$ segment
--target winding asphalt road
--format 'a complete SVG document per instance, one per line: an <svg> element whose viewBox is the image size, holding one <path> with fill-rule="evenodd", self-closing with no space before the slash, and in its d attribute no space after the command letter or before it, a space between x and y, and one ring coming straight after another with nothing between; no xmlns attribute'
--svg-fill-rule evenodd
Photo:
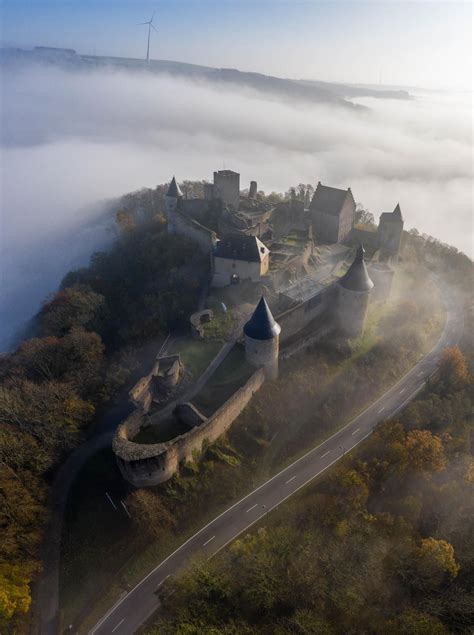
<svg viewBox="0 0 474 635"><path fill-rule="evenodd" d="M191 537L152 571L126 595L116 603L91 631L88 635L132 635L158 607L159 603L156 592L165 581L185 566L191 557L201 554L210 558L265 515L325 471L345 454L367 438L381 420L392 417L422 389L427 379L436 372L437 362L444 347L457 345L463 330L462 312L451 294L447 291L445 297L447 316L445 328L436 346L422 360L375 402L331 437L287 467L230 507Z"/></svg>

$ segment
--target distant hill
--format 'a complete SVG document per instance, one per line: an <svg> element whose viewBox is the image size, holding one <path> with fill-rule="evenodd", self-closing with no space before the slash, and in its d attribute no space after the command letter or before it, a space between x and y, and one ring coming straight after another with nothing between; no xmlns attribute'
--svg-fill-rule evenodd
<svg viewBox="0 0 474 635"><path fill-rule="evenodd" d="M0 64L12 67L35 63L57 66L69 70L91 70L101 68L113 68L148 73L156 75L164 74L182 78L203 79L213 83L231 85L249 89L280 99L287 99L330 104L353 108L362 108L349 100L359 97L366 97L398 99L410 99L409 92L402 90L376 89L363 86L316 81L286 79L253 72L245 72L234 69L209 67L167 60L150 60L149 62L139 59L82 55L71 49L63 49L47 47L37 47L31 50L15 48L5 48L0 50Z"/></svg>

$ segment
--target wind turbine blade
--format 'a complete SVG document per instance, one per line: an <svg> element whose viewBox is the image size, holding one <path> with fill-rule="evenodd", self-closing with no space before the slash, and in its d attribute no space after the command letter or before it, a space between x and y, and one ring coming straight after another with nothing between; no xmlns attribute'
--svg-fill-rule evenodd
<svg viewBox="0 0 474 635"><path fill-rule="evenodd" d="M148 24L148 22L145 22L141 23L137 23L137 25L144 25Z"/></svg>
<svg viewBox="0 0 474 635"><path fill-rule="evenodd" d="M152 23L151 26L157 33L158 31L158 30Z"/></svg>
<svg viewBox="0 0 474 635"><path fill-rule="evenodd" d="M155 10L152 15L150 20L150 24L152 22L156 12L156 10Z"/></svg>

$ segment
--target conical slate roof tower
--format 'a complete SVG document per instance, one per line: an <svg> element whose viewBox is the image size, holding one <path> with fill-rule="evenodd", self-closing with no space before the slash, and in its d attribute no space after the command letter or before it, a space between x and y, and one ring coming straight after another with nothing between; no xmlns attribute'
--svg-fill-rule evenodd
<svg viewBox="0 0 474 635"><path fill-rule="evenodd" d="M396 219L402 221L403 223L403 219L400 206L398 202L392 214Z"/></svg>
<svg viewBox="0 0 474 635"><path fill-rule="evenodd" d="M279 337L281 330L280 325L276 322L264 297L262 296L250 319L244 326L245 346L246 358L249 364L257 368L264 368L265 376L269 379L276 379L278 375Z"/></svg>
<svg viewBox="0 0 474 635"><path fill-rule="evenodd" d="M366 292L370 291L374 285L371 279L370 279L364 259L365 251L361 243L358 249L354 260L345 275L339 280L339 284L346 289L353 291Z"/></svg>
<svg viewBox="0 0 474 635"><path fill-rule="evenodd" d="M175 176L173 176L166 195L168 197L179 198L183 196L183 195L176 181Z"/></svg>
<svg viewBox="0 0 474 635"><path fill-rule="evenodd" d="M255 310L250 319L244 326L244 334L253 339L258 340L267 340L278 336L281 331L280 325L276 322L264 297L262 296Z"/></svg>
<svg viewBox="0 0 474 635"><path fill-rule="evenodd" d="M346 273L338 282L338 294L337 311L339 328L350 338L355 338L360 336L364 330L370 298L370 294L374 285L369 276L364 260L364 250L361 244L358 249L354 260Z"/></svg>

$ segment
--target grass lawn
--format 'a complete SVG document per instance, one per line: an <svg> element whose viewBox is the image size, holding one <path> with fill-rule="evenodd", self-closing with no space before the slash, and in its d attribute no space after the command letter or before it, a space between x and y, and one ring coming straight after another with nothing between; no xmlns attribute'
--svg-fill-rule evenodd
<svg viewBox="0 0 474 635"><path fill-rule="evenodd" d="M206 340L198 340L186 337L175 341L171 346L168 354L179 354L186 370L191 373L191 379L196 380L205 370L212 360L217 354L222 346L222 341Z"/></svg>
<svg viewBox="0 0 474 635"><path fill-rule="evenodd" d="M189 431L189 428L179 421L171 414L170 417L160 422L159 425L152 425L148 427L141 428L139 432L133 439L134 442L144 444L150 444L163 443Z"/></svg>
<svg viewBox="0 0 474 635"><path fill-rule="evenodd" d="M237 390L243 386L256 369L248 364L245 358L245 353L242 347L236 344L230 352L223 362L213 374L210 379L192 401L206 416L210 416Z"/></svg>
<svg viewBox="0 0 474 635"><path fill-rule="evenodd" d="M225 341L230 338L236 325L236 319L231 309L226 312L214 313L213 319L209 322L203 324L203 334L205 339Z"/></svg>

